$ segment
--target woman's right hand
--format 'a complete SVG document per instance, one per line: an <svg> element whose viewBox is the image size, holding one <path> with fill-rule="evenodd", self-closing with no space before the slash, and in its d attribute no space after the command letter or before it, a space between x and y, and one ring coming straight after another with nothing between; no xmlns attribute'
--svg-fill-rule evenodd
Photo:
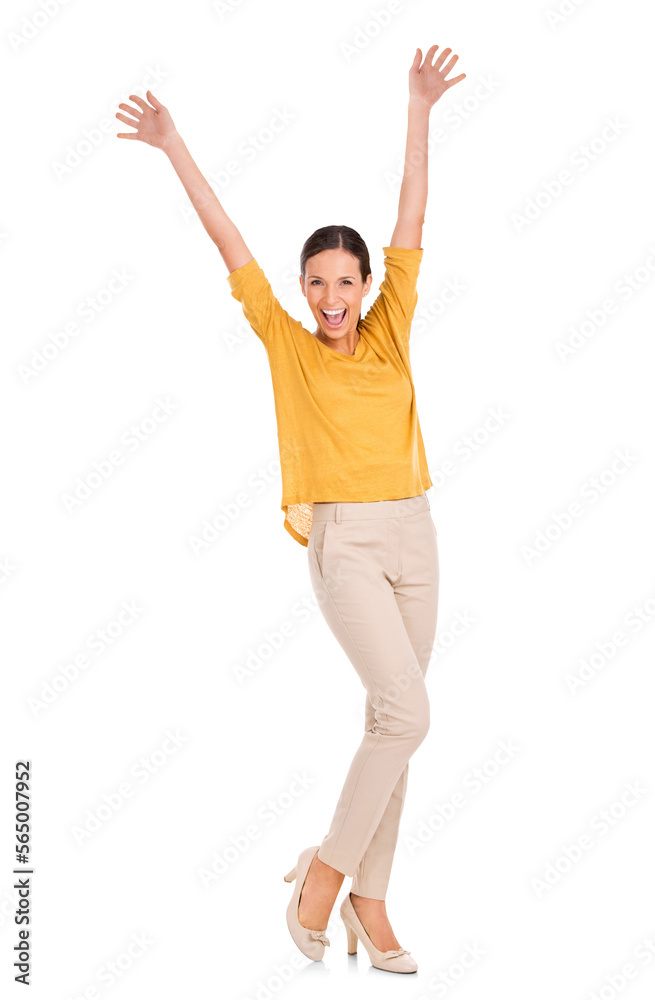
<svg viewBox="0 0 655 1000"><path fill-rule="evenodd" d="M120 103L119 107L126 110L133 118L129 118L118 112L114 115L127 125L133 127L138 131L130 133L118 133L117 138L137 139L157 148L164 150L172 138L178 134L168 109L153 95L151 91L147 89L146 94L153 107L137 95L129 95L130 100L138 104L138 110L127 104Z"/></svg>

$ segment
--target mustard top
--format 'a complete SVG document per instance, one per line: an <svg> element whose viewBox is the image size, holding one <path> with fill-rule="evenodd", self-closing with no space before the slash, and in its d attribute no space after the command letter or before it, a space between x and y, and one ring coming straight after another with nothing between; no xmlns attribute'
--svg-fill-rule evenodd
<svg viewBox="0 0 655 1000"><path fill-rule="evenodd" d="M255 257L226 276L233 297L241 302L244 316L264 345L269 360L274 396L281 469L284 527L295 540L307 547L311 525L313 502L364 502L404 498L424 493L431 485L419 421L409 358L410 327L418 299L416 284L424 250L383 246L385 273L378 295L358 326L359 340L352 357L324 344L283 309Z"/></svg>

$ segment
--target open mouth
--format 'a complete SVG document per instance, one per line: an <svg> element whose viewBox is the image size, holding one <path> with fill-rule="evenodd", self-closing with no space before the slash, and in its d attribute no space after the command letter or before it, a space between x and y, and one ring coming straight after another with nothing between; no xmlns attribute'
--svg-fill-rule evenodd
<svg viewBox="0 0 655 1000"><path fill-rule="evenodd" d="M332 311L328 312L321 310L322 315L325 319L327 325L331 328L336 329L340 327L345 320L347 312L345 308L341 311Z"/></svg>

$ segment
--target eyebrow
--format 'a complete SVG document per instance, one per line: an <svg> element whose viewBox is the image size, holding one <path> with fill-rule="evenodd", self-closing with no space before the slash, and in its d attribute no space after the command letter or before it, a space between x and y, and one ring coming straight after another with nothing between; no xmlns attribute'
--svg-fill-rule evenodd
<svg viewBox="0 0 655 1000"><path fill-rule="evenodd" d="M342 276L336 280L342 280L345 278L354 278L354 276L352 275L345 275L347 276ZM309 275L308 278L319 278L323 280L321 276L317 275Z"/></svg>

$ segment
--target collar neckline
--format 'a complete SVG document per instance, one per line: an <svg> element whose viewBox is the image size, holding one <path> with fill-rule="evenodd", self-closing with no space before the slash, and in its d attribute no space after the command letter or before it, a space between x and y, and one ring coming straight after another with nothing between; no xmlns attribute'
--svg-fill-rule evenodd
<svg viewBox="0 0 655 1000"><path fill-rule="evenodd" d="M348 355L328 346L318 339L315 334L311 334L324 350L328 351L331 355L335 355L340 358L350 361L356 361L360 359L364 349L364 340L360 329L359 337L354 354Z"/></svg>

